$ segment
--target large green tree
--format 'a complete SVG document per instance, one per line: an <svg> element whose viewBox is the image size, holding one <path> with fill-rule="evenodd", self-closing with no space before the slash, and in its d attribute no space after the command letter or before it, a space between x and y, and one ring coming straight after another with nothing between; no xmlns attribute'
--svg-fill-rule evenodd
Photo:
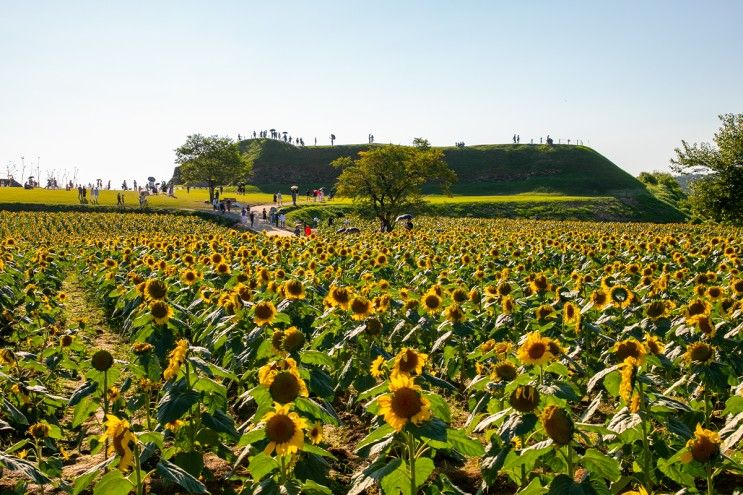
<svg viewBox="0 0 743 495"><path fill-rule="evenodd" d="M714 137L714 143L690 144L683 140L681 147L675 149L676 157L671 160L673 170L678 173L701 173L705 175L691 183L689 201L693 209L699 214L717 221L741 224L743 220L743 114L726 114L718 116L722 123L720 128Z"/></svg>
<svg viewBox="0 0 743 495"><path fill-rule="evenodd" d="M179 170L181 182L193 185L201 183L205 183L209 189L210 202L214 199L214 193L215 187L232 184L247 180L252 170L252 161L240 151L239 144L228 137L210 136L204 136L200 134L188 135L186 142L175 150L176 156L176 163L180 164Z"/></svg>
<svg viewBox="0 0 743 495"><path fill-rule="evenodd" d="M444 191L448 193L448 186L456 180L456 175L448 166L441 151L425 146L415 146L385 145L361 152L356 160L346 157L335 160L332 165L341 169L336 186L338 195L354 198L354 202L372 211L379 220L383 231L388 231L393 228L395 216L410 210L422 202L422 186L427 183L439 183Z"/></svg>

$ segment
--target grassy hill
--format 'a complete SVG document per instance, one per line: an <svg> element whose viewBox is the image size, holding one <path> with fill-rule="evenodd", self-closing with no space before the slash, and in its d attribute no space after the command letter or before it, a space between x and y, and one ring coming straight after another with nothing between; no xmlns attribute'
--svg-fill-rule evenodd
<svg viewBox="0 0 743 495"><path fill-rule="evenodd" d="M441 148L449 165L457 174L459 179L452 189L453 194L482 195L516 194L527 192L544 192L588 196L611 194L616 191L640 191L644 189L641 183L591 148L571 145L552 145L504 144ZM262 189L273 187L283 189L292 184L299 184L301 188L332 187L339 171L328 165L335 159L341 157L356 157L359 151L369 150L370 145L347 145L308 147L302 148L279 141L267 139L252 139L241 142L241 147L254 161L254 176L251 182Z"/></svg>

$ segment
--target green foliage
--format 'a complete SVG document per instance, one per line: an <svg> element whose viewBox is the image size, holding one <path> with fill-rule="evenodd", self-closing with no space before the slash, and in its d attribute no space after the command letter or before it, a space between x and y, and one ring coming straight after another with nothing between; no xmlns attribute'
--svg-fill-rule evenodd
<svg viewBox="0 0 743 495"><path fill-rule="evenodd" d="M233 184L237 182L247 180L252 169L252 165L248 157L240 151L239 145L230 138L214 136L204 136L200 134L188 135L186 142L175 150L176 154L176 163L180 164L179 172L181 180L187 184L205 183L210 190L210 200L212 200L214 187L221 185Z"/></svg>
<svg viewBox="0 0 743 495"><path fill-rule="evenodd" d="M354 202L373 211L376 217L381 220L383 228L391 229L395 216L422 203L422 186L426 183L436 182L441 184L443 189L447 190L449 184L456 180L456 174L446 165L441 151L427 148L422 145L415 148L396 145L387 145L359 153L359 158L355 161L347 157L337 159L331 164L342 171L337 180L337 191L339 195L352 198Z"/></svg>
<svg viewBox="0 0 743 495"><path fill-rule="evenodd" d="M714 143L691 144L682 140L681 147L675 149L676 156L671 162L675 171L681 173L706 173L690 186L690 203L694 211L715 221L739 224L743 222L743 114L726 114L718 116L722 123L720 128L714 137Z"/></svg>

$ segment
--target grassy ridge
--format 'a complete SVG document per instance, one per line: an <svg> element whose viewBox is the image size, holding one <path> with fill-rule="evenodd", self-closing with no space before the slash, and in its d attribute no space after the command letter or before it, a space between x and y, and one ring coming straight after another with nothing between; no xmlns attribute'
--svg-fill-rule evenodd
<svg viewBox="0 0 743 495"><path fill-rule="evenodd" d="M595 151L588 147L567 145L506 145L471 146L462 148L450 147L441 148L449 165L457 174L459 179L452 189L454 194L477 195L493 195L541 192L582 196L613 195L614 191L640 191L644 189L641 183ZM267 139L252 139L241 142L242 149L253 159L254 175L252 182L264 190L285 190L292 184L298 184L303 192L307 188L332 187L339 171L328 165L338 157L356 157L359 152L369 149L371 145L350 145L307 147L301 148L279 141ZM425 192L435 192L432 188Z"/></svg>

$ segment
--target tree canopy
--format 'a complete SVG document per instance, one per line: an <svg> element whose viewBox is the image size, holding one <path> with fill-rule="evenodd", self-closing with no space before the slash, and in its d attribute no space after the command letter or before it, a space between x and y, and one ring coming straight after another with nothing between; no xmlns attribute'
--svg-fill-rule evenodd
<svg viewBox="0 0 743 495"><path fill-rule="evenodd" d="M175 150L176 154L176 163L180 164L180 176L182 181L187 184L206 183L210 194L210 201L214 196L214 187L246 181L252 170L252 163L248 157L240 151L239 144L228 137L210 136L204 136L200 134L188 135L186 142Z"/></svg>
<svg viewBox="0 0 743 495"><path fill-rule="evenodd" d="M681 147L675 149L676 157L671 160L673 170L678 173L702 173L706 174L691 184L689 198L691 206L697 213L717 221L743 224L743 114L725 114L718 116L722 123L720 128L714 137L714 143L690 144L682 140Z"/></svg>
<svg viewBox="0 0 743 495"><path fill-rule="evenodd" d="M442 151L427 147L414 147L395 145L385 145L361 152L356 160L346 157L335 160L332 165L341 169L337 182L337 194L353 198L354 202L370 209L381 222L382 230L391 230L395 217L422 203L422 186L427 183L439 183L444 191L448 193L448 186L456 180L456 174L447 166Z"/></svg>

